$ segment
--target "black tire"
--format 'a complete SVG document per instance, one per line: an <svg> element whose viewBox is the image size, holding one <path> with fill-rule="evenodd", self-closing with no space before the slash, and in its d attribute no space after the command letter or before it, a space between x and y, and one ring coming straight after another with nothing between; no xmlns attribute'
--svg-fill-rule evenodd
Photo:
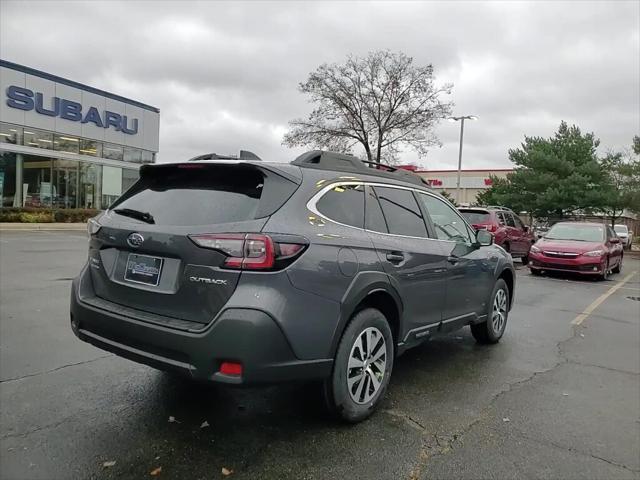
<svg viewBox="0 0 640 480"><path fill-rule="evenodd" d="M621 273L622 269L622 263L623 257L621 257L619 262L616 266L616 267L612 269L612 273L618 274Z"/></svg>
<svg viewBox="0 0 640 480"><path fill-rule="evenodd" d="M538 269L536 269L530 268L530 273L535 276L542 276L542 271Z"/></svg>
<svg viewBox="0 0 640 480"><path fill-rule="evenodd" d="M528 255L523 255L525 256L521 257L521 261L524 266L527 266L529 262L529 260Z"/></svg>
<svg viewBox="0 0 640 480"><path fill-rule="evenodd" d="M356 313L350 321L343 334L337 349L333 368L331 376L325 381L323 386L325 401L329 411L344 421L352 423L360 422L370 416L381 402L389 382L393 367L394 357L394 349L392 332L385 316L378 310L371 308L367 308ZM359 382L354 382L352 392L349 391L348 380L348 372L354 374L351 378L358 376L358 368L348 369L349 361L352 351L356 352L356 343L364 332L370 328L377 329L384 339L385 357L385 368L377 391L372 382L371 373L366 373L360 368L363 387L361 391L376 392L364 403L359 403L352 397L358 393ZM374 347L380 345L376 353L383 348L377 338ZM373 362L370 366L374 366Z"/></svg>
<svg viewBox="0 0 640 480"><path fill-rule="evenodd" d="M606 262L604 270L603 268L603 273L598 276L598 279L602 281L606 281L608 279L609 275L609 261L607 258Z"/></svg>
<svg viewBox="0 0 640 480"><path fill-rule="evenodd" d="M507 242L505 243L504 243L502 247L506 252L510 254L511 252L510 248L510 244Z"/></svg>
<svg viewBox="0 0 640 480"><path fill-rule="evenodd" d="M495 285L490 298L488 317L484 322L471 325L471 332L476 341L481 344L494 344L499 342L505 331L508 317L510 301L509 290L505 281L500 278ZM503 320L499 322L493 322L495 307L498 295L504 295L506 302L506 307L504 311L500 310L500 314L503 315ZM500 327L496 328L494 323L500 323Z"/></svg>

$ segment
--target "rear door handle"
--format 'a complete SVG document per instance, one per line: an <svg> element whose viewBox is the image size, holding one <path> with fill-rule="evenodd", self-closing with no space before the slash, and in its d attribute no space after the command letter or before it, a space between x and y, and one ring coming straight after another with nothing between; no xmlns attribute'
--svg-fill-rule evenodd
<svg viewBox="0 0 640 480"><path fill-rule="evenodd" d="M405 257L402 253L395 252L391 252L386 254L386 257L389 262L394 263L399 263L403 261L404 261Z"/></svg>
<svg viewBox="0 0 640 480"><path fill-rule="evenodd" d="M448 256L447 259L448 262L454 265L458 263L459 263L460 259L459 257L453 256Z"/></svg>

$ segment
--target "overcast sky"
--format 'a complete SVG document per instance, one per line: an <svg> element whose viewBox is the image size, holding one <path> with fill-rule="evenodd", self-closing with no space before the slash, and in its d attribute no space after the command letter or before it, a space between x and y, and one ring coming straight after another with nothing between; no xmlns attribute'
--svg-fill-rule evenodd
<svg viewBox="0 0 640 480"><path fill-rule="evenodd" d="M205 152L237 153L240 148L250 149L267 160L290 161L299 151L280 146L289 120L309 113L311 107L296 87L318 64L343 61L347 54L365 55L370 50L389 49L413 56L417 64L433 63L438 83L453 82L454 114L478 114L480 121L465 124L464 168L509 167L507 149L520 145L524 135L551 136L563 119L599 136L603 149L628 147L634 134L640 133L640 4L637 0L525 2L505 1L495 3L452 1L346 3L342 2L183 2L11 1L0 1L0 57L157 106L161 110L160 161L183 159ZM457 165L459 125L443 121L436 130L443 146L434 148L422 159L407 151L401 160L431 169L453 168Z"/></svg>

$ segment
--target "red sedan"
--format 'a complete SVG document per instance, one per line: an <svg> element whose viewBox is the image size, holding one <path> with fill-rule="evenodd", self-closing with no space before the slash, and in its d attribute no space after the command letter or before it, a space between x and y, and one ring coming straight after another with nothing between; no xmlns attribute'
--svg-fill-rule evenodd
<svg viewBox="0 0 640 480"><path fill-rule="evenodd" d="M604 280L611 273L619 273L622 267L623 251L622 244L611 227L605 225L593 223L561 222L554 225L545 235L532 246L529 255L529 267L532 274L538 275L545 271L560 271L591 275L595 275Z"/></svg>

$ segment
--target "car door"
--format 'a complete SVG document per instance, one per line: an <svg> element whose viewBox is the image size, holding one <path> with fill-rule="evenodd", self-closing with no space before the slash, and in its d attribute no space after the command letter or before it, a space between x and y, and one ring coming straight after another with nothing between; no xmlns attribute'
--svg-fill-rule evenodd
<svg viewBox="0 0 640 480"><path fill-rule="evenodd" d="M517 253L523 255L528 254L530 243L528 240L528 236L523 223L518 216L514 213L508 213L513 218L514 226L514 241L517 245Z"/></svg>
<svg viewBox="0 0 640 480"><path fill-rule="evenodd" d="M368 186L365 206L366 228L379 256L380 261L392 284L400 294L403 302L403 330L399 340L403 341L410 334L422 336L431 333L431 327L435 332L441 321L441 316L444 305L447 265L446 258L438 242L429 238L423 214L411 189L388 186Z"/></svg>
<svg viewBox="0 0 640 480"><path fill-rule="evenodd" d="M478 248L475 241L475 234L457 211L443 200L433 195L421 193L418 196L433 227L433 234L447 258L447 275L445 301L441 331L453 331L468 323L473 319L486 313L488 298L494 282L493 276L497 255L491 255L487 247Z"/></svg>
<svg viewBox="0 0 640 480"><path fill-rule="evenodd" d="M510 247L511 253L517 256L522 254L524 249L523 245L522 232L517 228L516 223L514 216L511 212L505 211L504 210L503 214L506 224L508 232L508 236Z"/></svg>
<svg viewBox="0 0 640 480"><path fill-rule="evenodd" d="M607 226L606 229L606 246L610 253L609 260L609 266L612 267L620 262L622 257L623 245L619 238L615 232L611 227Z"/></svg>

